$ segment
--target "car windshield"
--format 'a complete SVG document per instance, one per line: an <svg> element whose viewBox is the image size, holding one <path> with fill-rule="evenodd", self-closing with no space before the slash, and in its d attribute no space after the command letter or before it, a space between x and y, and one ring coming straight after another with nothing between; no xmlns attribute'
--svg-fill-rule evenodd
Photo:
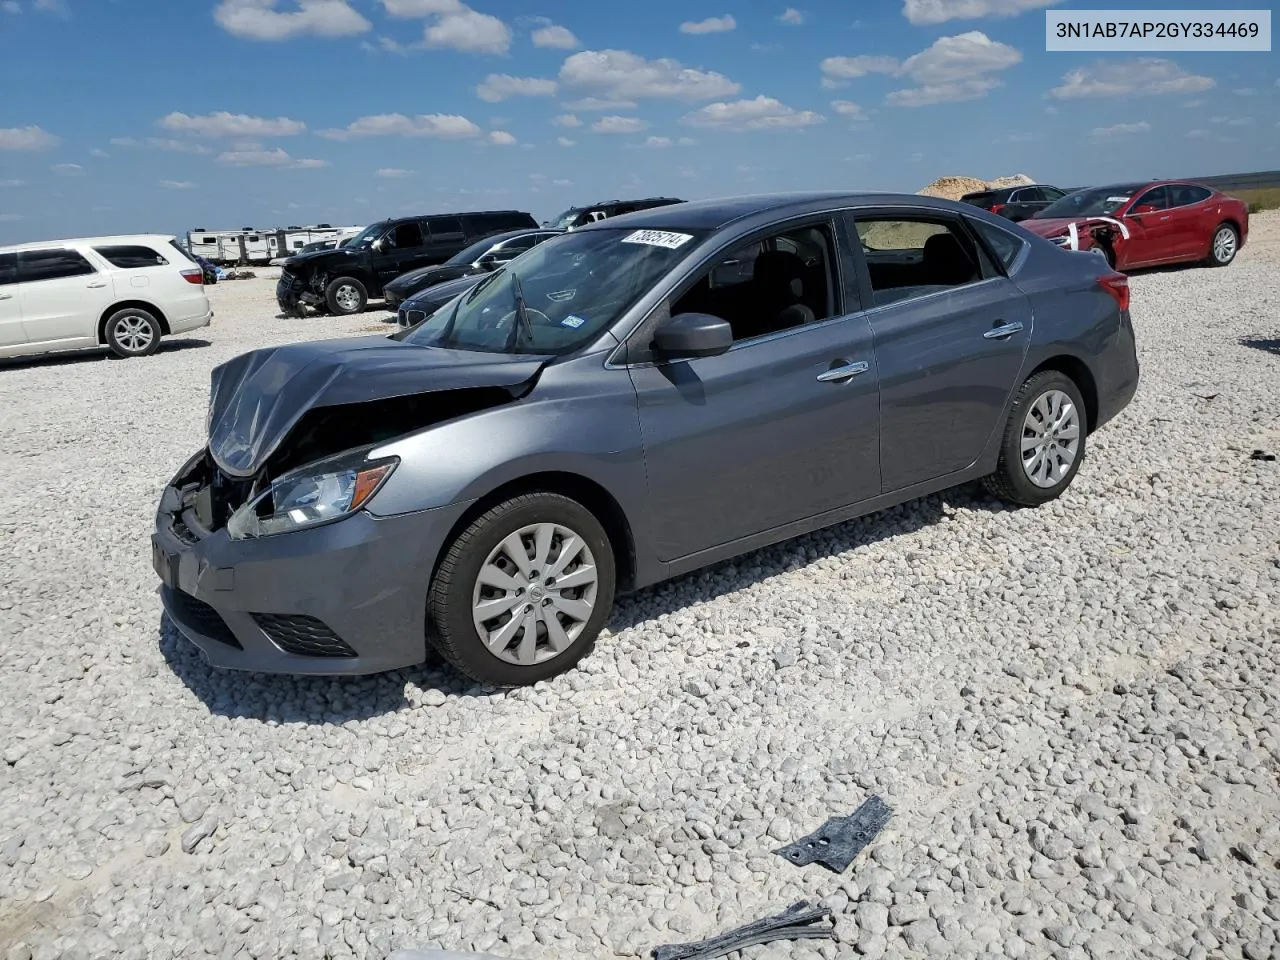
<svg viewBox="0 0 1280 960"><path fill-rule="evenodd" d="M570 208L559 215L549 222L548 226L558 229L566 229L574 225L581 215L582 211L576 208Z"/></svg>
<svg viewBox="0 0 1280 960"><path fill-rule="evenodd" d="M1035 216L1039 219L1073 218L1111 215L1129 202L1138 187L1134 185L1122 185L1118 186L1081 190L1068 194L1044 208Z"/></svg>
<svg viewBox="0 0 1280 960"><path fill-rule="evenodd" d="M392 337L413 344L496 353L563 354L593 339L619 319L623 313L694 248L705 232L621 229L578 231L549 239L519 257L512 265L498 270L417 325Z"/></svg>
<svg viewBox="0 0 1280 960"><path fill-rule="evenodd" d="M497 243L501 241L497 238L490 236L467 247L445 262L445 265L459 266L471 264Z"/></svg>
<svg viewBox="0 0 1280 960"><path fill-rule="evenodd" d="M371 247L373 242L379 236L385 228L385 224L372 224L350 239L345 245L346 246L354 249L358 249Z"/></svg>

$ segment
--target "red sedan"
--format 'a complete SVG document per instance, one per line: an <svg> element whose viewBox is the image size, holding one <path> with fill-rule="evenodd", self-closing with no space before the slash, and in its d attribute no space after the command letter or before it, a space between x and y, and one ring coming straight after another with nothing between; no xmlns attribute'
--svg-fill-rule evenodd
<svg viewBox="0 0 1280 960"><path fill-rule="evenodd" d="M1078 190L1054 202L1029 219L1021 222L1021 226L1066 248L1083 250L1101 249L1114 269L1122 270L1183 262L1203 262L1215 266L1228 266L1248 237L1248 209L1245 202L1199 184L1181 181L1147 181Z"/></svg>

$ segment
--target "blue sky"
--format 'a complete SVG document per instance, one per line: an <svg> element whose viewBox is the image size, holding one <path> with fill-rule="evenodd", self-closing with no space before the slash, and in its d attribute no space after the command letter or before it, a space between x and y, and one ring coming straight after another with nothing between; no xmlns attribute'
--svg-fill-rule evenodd
<svg viewBox="0 0 1280 960"><path fill-rule="evenodd" d="M1151 176L1192 176L1280 167L1280 70L1274 53L1081 54L1044 52L1044 8L1097 8L1103 4L1017 0L795 0L796 6L758 0L664 0L596 4L551 0L0 0L0 242L125 231L365 222L400 213L515 207L546 218L572 203L659 193L687 198L806 188L915 190L941 174L996 176L1020 172L1063 186Z"/></svg>

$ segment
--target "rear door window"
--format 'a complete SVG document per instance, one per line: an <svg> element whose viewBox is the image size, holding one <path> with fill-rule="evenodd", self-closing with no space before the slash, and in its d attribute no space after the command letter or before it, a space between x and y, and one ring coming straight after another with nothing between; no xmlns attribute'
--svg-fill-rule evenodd
<svg viewBox="0 0 1280 960"><path fill-rule="evenodd" d="M1174 185L1169 187L1170 207L1186 206L1202 202L1210 197L1211 193L1208 189L1192 185Z"/></svg>
<svg viewBox="0 0 1280 960"><path fill-rule="evenodd" d="M0 254L0 285L13 284L17 282L17 272L18 256L15 252L6 254Z"/></svg>
<svg viewBox="0 0 1280 960"><path fill-rule="evenodd" d="M165 257L149 247L140 245L96 246L95 251L114 266L120 268L141 268L167 265L168 261Z"/></svg>
<svg viewBox="0 0 1280 960"><path fill-rule="evenodd" d="M78 251L66 249L46 249L40 250L21 251L19 255L19 274L20 282L34 282L93 274L97 271Z"/></svg>
<svg viewBox="0 0 1280 960"><path fill-rule="evenodd" d="M860 215L856 220L856 233L860 241L871 287L871 305L878 306L942 292L982 281L994 266L984 269L984 260L972 238L964 231L958 221L921 215Z"/></svg>
<svg viewBox="0 0 1280 960"><path fill-rule="evenodd" d="M430 232L432 242L454 242L463 240L465 235L462 221L460 217L434 217L427 220L427 226Z"/></svg>

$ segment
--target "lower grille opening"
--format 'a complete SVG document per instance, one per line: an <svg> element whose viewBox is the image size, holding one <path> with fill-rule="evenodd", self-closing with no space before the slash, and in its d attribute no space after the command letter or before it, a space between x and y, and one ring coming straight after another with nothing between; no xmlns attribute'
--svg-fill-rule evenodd
<svg viewBox="0 0 1280 960"><path fill-rule="evenodd" d="M255 613L251 616L271 641L283 651L301 656L339 658L353 658L357 656L356 652L319 619L305 615L282 615Z"/></svg>
<svg viewBox="0 0 1280 960"><path fill-rule="evenodd" d="M236 649L243 649L241 644L216 610L202 601L178 589L170 589L169 594L176 618L184 622L203 635Z"/></svg>

